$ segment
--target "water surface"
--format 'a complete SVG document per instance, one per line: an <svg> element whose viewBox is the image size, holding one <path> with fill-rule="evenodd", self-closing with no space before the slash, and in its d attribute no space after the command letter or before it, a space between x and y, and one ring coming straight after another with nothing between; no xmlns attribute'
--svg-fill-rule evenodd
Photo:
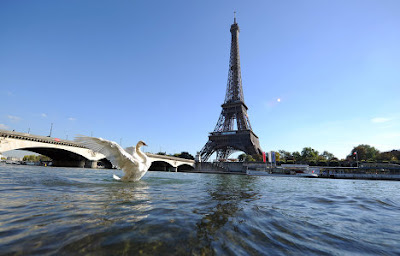
<svg viewBox="0 0 400 256"><path fill-rule="evenodd" d="M400 255L400 182L392 181L314 179L287 177L272 177L154 172L148 172L140 182L124 183L112 180L112 170L0 165L0 255L66 255L75 254L98 255L316 255ZM115 171L117 175L122 175L122 171Z"/></svg>

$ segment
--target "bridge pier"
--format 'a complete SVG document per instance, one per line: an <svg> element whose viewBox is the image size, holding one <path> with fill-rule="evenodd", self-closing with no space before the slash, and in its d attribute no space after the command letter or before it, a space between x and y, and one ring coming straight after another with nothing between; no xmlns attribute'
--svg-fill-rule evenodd
<svg viewBox="0 0 400 256"><path fill-rule="evenodd" d="M97 161L85 160L53 160L52 162L54 167L72 167L89 168L97 168Z"/></svg>
<svg viewBox="0 0 400 256"><path fill-rule="evenodd" d="M97 161L86 160L84 166L86 168L97 168Z"/></svg>

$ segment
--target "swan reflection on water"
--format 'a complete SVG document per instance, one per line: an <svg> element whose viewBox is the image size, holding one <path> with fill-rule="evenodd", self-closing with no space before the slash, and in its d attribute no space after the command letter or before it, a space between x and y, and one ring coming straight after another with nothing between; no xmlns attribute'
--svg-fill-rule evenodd
<svg viewBox="0 0 400 256"><path fill-rule="evenodd" d="M102 202L104 202L102 207L104 211L104 216L113 216L113 221L122 221L127 223L132 222L136 222L144 219L148 217L150 212L153 208L151 204L149 193L149 188L148 183L142 180L134 183L113 183L106 191L105 197Z"/></svg>

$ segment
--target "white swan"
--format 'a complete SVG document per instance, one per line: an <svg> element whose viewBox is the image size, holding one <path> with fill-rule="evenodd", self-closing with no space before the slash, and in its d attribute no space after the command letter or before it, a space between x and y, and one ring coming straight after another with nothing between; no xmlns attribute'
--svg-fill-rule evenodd
<svg viewBox="0 0 400 256"><path fill-rule="evenodd" d="M102 154L115 166L120 169L124 171L125 175L121 178L114 174L113 178L117 180L128 181L138 181L145 175L149 168L151 164L150 159L139 149L143 146L147 146L145 142L141 141L137 143L136 147L130 147L125 150L119 145L115 142L106 140L101 138L90 137L86 136L78 136L75 140L80 144L94 151L98 152Z"/></svg>

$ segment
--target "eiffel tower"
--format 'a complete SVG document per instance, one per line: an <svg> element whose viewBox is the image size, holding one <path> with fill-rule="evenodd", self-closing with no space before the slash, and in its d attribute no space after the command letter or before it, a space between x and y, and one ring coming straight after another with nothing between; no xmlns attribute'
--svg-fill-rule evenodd
<svg viewBox="0 0 400 256"><path fill-rule="evenodd" d="M208 141L202 149L199 154L201 161L206 161L215 151L217 160L227 159L229 155L236 151L241 151L251 155L262 154L262 150L260 147L258 138L252 130L247 113L248 108L244 102L241 75L239 51L239 43L238 39L239 31L239 27L236 21L236 15L230 29L231 35L231 46L229 67L228 80L226 94L224 103L222 105L222 111L215 127L214 131L210 133Z"/></svg>

